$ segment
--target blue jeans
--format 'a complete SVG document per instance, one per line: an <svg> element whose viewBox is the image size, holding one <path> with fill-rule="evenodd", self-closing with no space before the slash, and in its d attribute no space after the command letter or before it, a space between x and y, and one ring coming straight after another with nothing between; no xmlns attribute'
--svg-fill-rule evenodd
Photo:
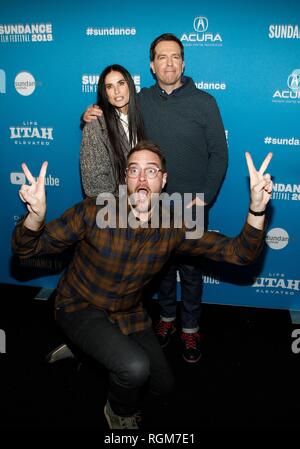
<svg viewBox="0 0 300 449"><path fill-rule="evenodd" d="M202 270L198 262L199 258L193 257L176 255L171 258L158 277L159 287L159 292L158 296L161 313L162 318L176 318L177 304L177 270L179 271L180 279L181 291L180 314L182 330L187 331L194 332L198 330L202 311L201 301L203 288ZM208 209L206 206L203 211L203 229L206 230L208 225ZM192 212L194 221L196 216L196 209L194 205Z"/></svg>
<svg viewBox="0 0 300 449"><path fill-rule="evenodd" d="M173 389L174 381L173 375L157 340L152 328L126 335L122 334L118 326L109 320L106 313L91 305L85 309L67 314L61 306L57 311L56 316L58 323L72 343L84 353L106 367L109 373L109 385L108 400L113 411L119 416L130 416L138 410L142 387L146 386L154 395L166 395Z"/></svg>
<svg viewBox="0 0 300 449"><path fill-rule="evenodd" d="M176 318L177 304L180 304L180 313L181 323L183 330L192 330L197 331L199 327L199 323L202 309L201 304L202 288L203 290L202 270L197 264L196 260L191 258L173 257L161 273L161 281L159 287L159 303L161 316L165 318ZM181 302L177 303L177 270L179 271L181 283Z"/></svg>

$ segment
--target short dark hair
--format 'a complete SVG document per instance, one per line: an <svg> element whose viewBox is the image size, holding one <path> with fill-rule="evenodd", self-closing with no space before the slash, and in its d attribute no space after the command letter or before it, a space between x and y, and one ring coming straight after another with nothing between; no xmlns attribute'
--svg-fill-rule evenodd
<svg viewBox="0 0 300 449"><path fill-rule="evenodd" d="M180 47L182 60L184 60L184 48L182 43L174 34L168 33L164 33L156 38L151 44L150 49L150 59L151 63L154 59L155 57L155 49L158 43L164 41L172 41L176 42L179 46Z"/></svg>
<svg viewBox="0 0 300 449"><path fill-rule="evenodd" d="M161 168L163 172L166 172L166 160L164 155L160 149L157 145L151 142L144 140L143 140L139 142L129 151L127 158L127 162L133 153L145 150L151 151L159 157L161 164Z"/></svg>

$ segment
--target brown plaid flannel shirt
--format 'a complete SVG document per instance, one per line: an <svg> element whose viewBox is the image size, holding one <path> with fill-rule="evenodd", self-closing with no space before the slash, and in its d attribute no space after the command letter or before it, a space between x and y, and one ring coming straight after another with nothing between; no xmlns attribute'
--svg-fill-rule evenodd
<svg viewBox="0 0 300 449"><path fill-rule="evenodd" d="M215 232L205 232L202 238L195 240L185 238L185 228L176 229L172 227L167 229L161 228L111 228L99 229L96 222L96 217L99 207L93 198L83 201L70 208L59 218L50 222L37 232L31 231L23 226L23 221L16 226L13 236L13 252L21 258L37 255L58 253L70 246L76 244L74 257L62 276L57 286L56 308L64 307L67 313L84 308L91 304L100 309L105 310L110 320L117 323L124 334L140 331L151 325L150 319L143 307L141 299L143 288L163 266L173 252L186 255L203 256L218 261L222 261L243 265L253 262L264 247L264 232L252 227L246 223L238 237L230 238Z"/></svg>

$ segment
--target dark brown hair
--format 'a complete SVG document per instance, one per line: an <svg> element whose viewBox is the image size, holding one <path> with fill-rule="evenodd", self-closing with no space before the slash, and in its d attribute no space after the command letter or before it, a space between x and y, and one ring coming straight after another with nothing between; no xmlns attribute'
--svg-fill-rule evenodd
<svg viewBox="0 0 300 449"><path fill-rule="evenodd" d="M156 38L151 44L150 49L150 60L151 62L154 61L155 55L155 49L158 43L164 41L172 41L176 42L179 46L180 47L182 60L184 60L184 48L182 43L174 34L168 33L164 33Z"/></svg>
<svg viewBox="0 0 300 449"><path fill-rule="evenodd" d="M129 88L128 120L129 136L129 145L132 146L135 142L144 138L144 126L136 95L136 89L132 78L129 72L124 67L117 64L113 64L105 68L100 75L98 83L98 88L97 103L100 107L102 109L106 124L109 140L113 149L113 154L108 150L111 157L112 166L117 186L124 183L124 176L126 165L126 158L124 154L125 151L122 147L118 122L119 124L119 116L115 107L109 103L106 91L105 82L105 78L110 72L115 71L122 74Z"/></svg>
<svg viewBox="0 0 300 449"><path fill-rule="evenodd" d="M144 140L142 140L136 145L132 148L127 157L127 162L133 153L145 150L151 151L159 157L161 164L161 170L166 173L166 160L164 155L160 149L157 145L151 142Z"/></svg>

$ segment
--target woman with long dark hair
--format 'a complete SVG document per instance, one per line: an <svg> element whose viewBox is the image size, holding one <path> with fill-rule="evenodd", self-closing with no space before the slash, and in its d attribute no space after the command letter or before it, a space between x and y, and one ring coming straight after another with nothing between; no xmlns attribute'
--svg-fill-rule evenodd
<svg viewBox="0 0 300 449"><path fill-rule="evenodd" d="M122 66L114 64L105 68L100 75L98 85L97 104L103 112L102 116L84 126L82 138L80 157L81 178L85 195L92 197L104 192L117 193L119 184L124 184L125 180L126 157L131 148L139 141L144 138L144 132L142 119L137 102L135 86L130 73Z"/></svg>

